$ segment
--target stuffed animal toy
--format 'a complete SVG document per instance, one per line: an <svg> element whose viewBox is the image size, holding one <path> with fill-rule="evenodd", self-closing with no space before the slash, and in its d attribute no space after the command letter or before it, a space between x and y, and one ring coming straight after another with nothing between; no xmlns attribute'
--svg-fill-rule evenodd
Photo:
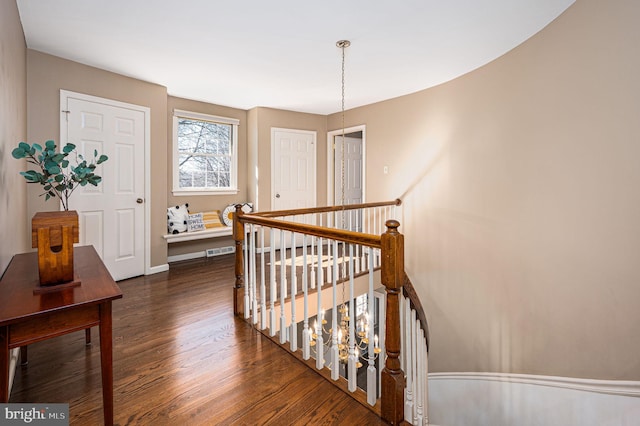
<svg viewBox="0 0 640 426"><path fill-rule="evenodd" d="M188 203L187 203L173 207L167 208L168 232L171 234L176 234L187 231L187 220L189 216Z"/></svg>

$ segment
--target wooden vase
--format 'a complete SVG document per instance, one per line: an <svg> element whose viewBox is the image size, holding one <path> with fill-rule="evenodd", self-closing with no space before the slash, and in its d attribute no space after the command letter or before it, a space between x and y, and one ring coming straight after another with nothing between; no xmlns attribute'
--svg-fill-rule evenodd
<svg viewBox="0 0 640 426"><path fill-rule="evenodd" d="M40 286L49 286L73 282L74 276L73 245L79 242L79 236L78 215L76 211L58 211L54 212L37 212L32 219L32 247L37 249Z"/></svg>

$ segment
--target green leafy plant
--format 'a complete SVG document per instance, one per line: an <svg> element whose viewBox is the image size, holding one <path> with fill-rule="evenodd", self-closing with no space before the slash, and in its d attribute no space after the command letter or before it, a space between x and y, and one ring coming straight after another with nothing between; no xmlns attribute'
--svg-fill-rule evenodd
<svg viewBox="0 0 640 426"><path fill-rule="evenodd" d="M36 143L31 145L22 141L12 152L12 156L17 159L26 158L27 163L35 165L40 170L29 170L19 173L30 183L38 183L43 186L45 201L56 197L60 199L64 210L68 210L70 196L78 187L90 184L96 187L102 178L94 173L96 166L108 160L107 155L99 155L95 149L93 158L89 161L75 151L76 145L68 143L63 147L61 152L57 152L55 141L48 139L43 147ZM77 164L72 165L67 157L73 153Z"/></svg>

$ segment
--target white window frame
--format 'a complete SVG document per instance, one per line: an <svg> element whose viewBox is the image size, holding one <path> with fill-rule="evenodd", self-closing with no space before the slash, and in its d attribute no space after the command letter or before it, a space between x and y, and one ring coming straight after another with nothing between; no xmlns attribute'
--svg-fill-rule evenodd
<svg viewBox="0 0 640 426"><path fill-rule="evenodd" d="M173 116L173 196L180 196L203 195L221 195L236 194L239 192L237 187L238 167L238 134L239 120L233 118L223 117L188 111L174 109ZM179 181L179 162L178 139L178 119L184 118L201 121L205 121L232 125L231 169L230 174L230 188L180 188Z"/></svg>

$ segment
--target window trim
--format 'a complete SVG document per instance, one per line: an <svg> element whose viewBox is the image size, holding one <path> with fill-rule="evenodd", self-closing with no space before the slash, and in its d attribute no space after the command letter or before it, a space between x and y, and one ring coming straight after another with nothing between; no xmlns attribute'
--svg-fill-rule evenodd
<svg viewBox="0 0 640 426"><path fill-rule="evenodd" d="M172 192L174 196L211 195L226 195L238 193L238 129L240 120L232 118L218 116L183 110L173 109L173 148L172 152L173 160L173 187ZM227 124L232 126L232 134L230 187L217 189L200 187L190 188L180 188L179 183L179 161L178 138L178 120L181 118L212 122L222 124Z"/></svg>

